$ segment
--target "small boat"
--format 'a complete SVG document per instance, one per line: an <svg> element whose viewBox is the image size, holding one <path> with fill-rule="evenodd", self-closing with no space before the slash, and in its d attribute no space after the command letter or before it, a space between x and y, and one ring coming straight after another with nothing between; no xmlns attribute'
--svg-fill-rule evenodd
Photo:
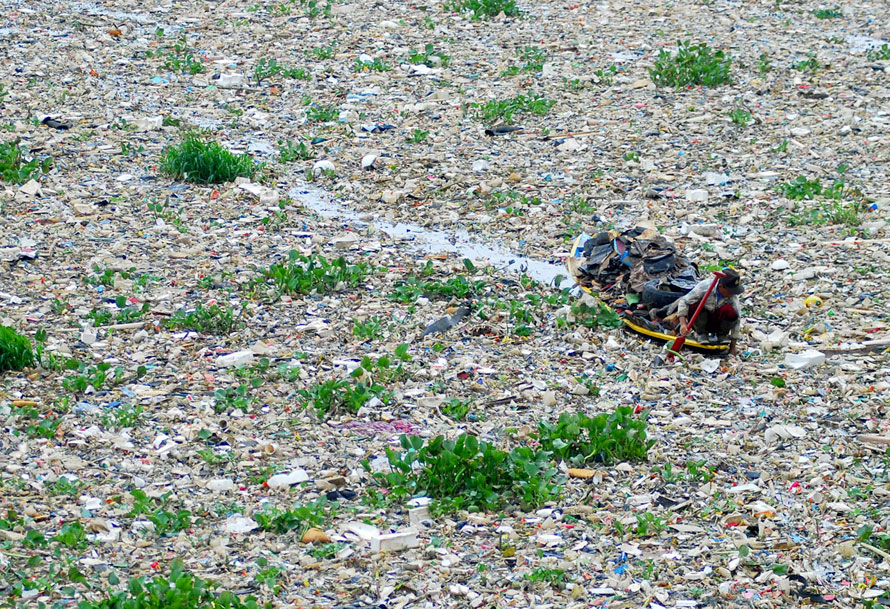
<svg viewBox="0 0 890 609"><path fill-rule="evenodd" d="M581 277L577 272L578 265L567 261L567 266L570 276L579 286L583 290L596 298L604 306L617 313L626 328L649 338L663 342L674 342L679 336L668 332L658 324L635 312L632 308L620 306L603 300L598 293L588 286L581 284ZM684 347L701 351L706 353L717 354L728 352L729 343L705 344L697 341L690 337L685 340ZM570 258L583 258L584 244L589 236L582 234L577 237L571 246Z"/></svg>

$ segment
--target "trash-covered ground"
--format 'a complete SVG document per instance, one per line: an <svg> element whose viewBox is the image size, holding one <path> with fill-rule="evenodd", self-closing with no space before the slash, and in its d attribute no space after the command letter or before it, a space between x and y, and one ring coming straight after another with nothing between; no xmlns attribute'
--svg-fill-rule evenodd
<svg viewBox="0 0 890 609"><path fill-rule="evenodd" d="M343 2L19 2L1 1L0 318L33 344L37 361L1 373L0 588L9 606L97 608L111 594L156 608L130 579L154 577L167 602L205 608L223 590L228 605L255 602L285 607L874 607L890 603L890 476L887 448L889 281L890 15L884 2L559 3L513 3L488 0L435 4ZM622 330L608 313L570 291L564 260L576 235L632 226L650 221L706 272L731 264L745 275L740 355L718 360L687 351L672 364L653 366L664 347ZM204 185L173 177L170 150L190 133L250 159L239 180Z"/></svg>

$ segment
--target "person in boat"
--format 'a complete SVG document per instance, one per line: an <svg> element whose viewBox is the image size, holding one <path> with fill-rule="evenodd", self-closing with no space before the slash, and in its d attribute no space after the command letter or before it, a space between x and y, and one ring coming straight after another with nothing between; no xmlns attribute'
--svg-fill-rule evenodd
<svg viewBox="0 0 890 609"><path fill-rule="evenodd" d="M728 268L723 270L724 276L718 282L716 288L712 291L692 328L699 335L701 343L723 343L729 338L729 353L733 355L737 354L737 343L739 336L741 313L738 296L744 292L740 274L736 270ZM670 315L676 313L679 324L679 332L685 334L688 330L688 322L698 307L713 280L710 276L699 282L685 295L658 312Z"/></svg>

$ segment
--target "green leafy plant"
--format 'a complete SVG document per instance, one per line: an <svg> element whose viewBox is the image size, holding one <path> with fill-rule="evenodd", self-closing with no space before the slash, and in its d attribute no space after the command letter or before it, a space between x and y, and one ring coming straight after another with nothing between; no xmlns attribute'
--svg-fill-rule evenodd
<svg viewBox="0 0 890 609"><path fill-rule="evenodd" d="M366 71L364 70L383 72L392 70L392 67L387 64L379 57L375 57L370 61L363 60L360 58L356 59L356 63L354 65L354 71L359 72Z"/></svg>
<svg viewBox="0 0 890 609"><path fill-rule="evenodd" d="M307 110L307 118L309 122L316 123L323 123L336 121L339 115L339 112L335 105L324 105L312 104Z"/></svg>
<svg viewBox="0 0 890 609"><path fill-rule="evenodd" d="M288 262L274 265L260 271L261 278L254 281L254 285L271 285L279 295L288 294L308 294L314 292L320 294L331 292L339 288L355 288L363 282L370 269L366 263L348 264L343 257L330 261L319 255L304 256L295 250L290 250Z"/></svg>
<svg viewBox="0 0 890 609"><path fill-rule="evenodd" d="M456 398L451 398L440 407L443 414L456 421L462 421L466 419L470 410L471 403L462 401Z"/></svg>
<svg viewBox="0 0 890 609"><path fill-rule="evenodd" d="M261 219L261 223L267 230L280 231L285 228L292 225L291 220L286 210L287 204L292 202L288 200L281 200L278 204L278 210L274 210L270 215Z"/></svg>
<svg viewBox="0 0 890 609"><path fill-rule="evenodd" d="M442 52L437 52L433 44L429 43L425 45L423 52L412 51L408 57L408 63L416 65L426 65L429 67L436 67L437 65L441 67L447 67L450 61L450 57Z"/></svg>
<svg viewBox="0 0 890 609"><path fill-rule="evenodd" d="M159 509L145 516L154 526L154 533L159 537L175 534L181 531L189 530L193 525L192 515L190 511L185 509L179 509L175 511L176 512L163 509Z"/></svg>
<svg viewBox="0 0 890 609"><path fill-rule="evenodd" d="M208 466L218 466L229 461L232 461L235 457L234 452L217 452L211 448L204 448L197 451L197 453Z"/></svg>
<svg viewBox="0 0 890 609"><path fill-rule="evenodd" d="M556 102L534 94L527 95L519 95L511 99L499 100L495 99L482 103L475 103L470 105L475 109L474 117L478 120L488 123L502 121L506 123L511 123L516 115L523 114L531 114L540 115L547 114Z"/></svg>
<svg viewBox="0 0 890 609"><path fill-rule="evenodd" d="M394 501L402 501L414 495L425 495L438 501L437 508L442 511L452 511L461 509L482 510L498 510L510 503L515 503L525 510L532 509L558 497L560 493L560 478L550 459L551 454L545 450L536 451L526 446L519 446L508 452L468 434L462 434L453 441L439 436L428 441L416 436L400 436L401 452L385 448L390 472L372 472L369 462L365 460L363 465L378 485L385 489Z"/></svg>
<svg viewBox="0 0 890 609"><path fill-rule="evenodd" d="M314 501L303 505L296 503L289 509L282 510L274 507L253 514L254 519L262 530L282 534L294 531L300 536L309 528L323 526L336 513L337 503L328 501L323 495Z"/></svg>
<svg viewBox="0 0 890 609"><path fill-rule="evenodd" d="M112 319L113 315L109 309L100 309L94 308L86 315L86 319L92 320L94 327L99 327L108 324Z"/></svg>
<svg viewBox="0 0 890 609"><path fill-rule="evenodd" d="M310 80L311 76L310 72L304 68L294 68L278 63L276 59L262 59L255 65L253 75L254 81L259 84L276 76L281 76L282 78L300 80Z"/></svg>
<svg viewBox="0 0 890 609"><path fill-rule="evenodd" d="M185 32L171 45L164 45L157 51L145 53L149 57L164 57L163 68L170 71L185 73L193 75L206 72L206 66L199 60L195 56L189 49Z"/></svg>
<svg viewBox="0 0 890 609"><path fill-rule="evenodd" d="M219 184L233 181L237 177L253 177L256 169L252 158L248 154L236 155L224 148L218 142L206 141L196 134L187 134L178 145L169 146L163 151L159 164L160 171L173 179L200 184Z"/></svg>
<svg viewBox="0 0 890 609"><path fill-rule="evenodd" d="M336 54L335 47L333 45L326 47L317 47L307 50L306 54L314 57L315 59L320 60L333 58Z"/></svg>
<svg viewBox="0 0 890 609"><path fill-rule="evenodd" d="M112 409L110 413L103 415L101 420L103 427L114 429L131 429L136 427L142 419L143 410L143 406L139 403L132 405L120 405L119 407Z"/></svg>
<svg viewBox="0 0 890 609"><path fill-rule="evenodd" d="M417 144L422 143L426 140L430 132L418 129L414 129L411 134L407 139L408 142Z"/></svg>
<svg viewBox="0 0 890 609"><path fill-rule="evenodd" d="M829 199L840 200L856 194L847 188L845 180L841 177L833 180L831 185L824 188L818 179L810 180L803 176L799 176L792 181L778 185L776 190L786 198L793 200L812 200L819 196Z"/></svg>
<svg viewBox="0 0 890 609"><path fill-rule="evenodd" d="M655 440L647 440L645 414L645 410L639 417L635 416L631 407L619 406L611 414L601 413L591 417L581 413L562 413L555 424L544 420L539 422L537 436L540 445L544 450L551 451L555 457L576 465L592 462L597 462L609 464L621 461L644 460Z"/></svg>
<svg viewBox="0 0 890 609"><path fill-rule="evenodd" d="M278 17L283 17L291 14L291 7L289 3L281 2L272 6L271 11L272 15Z"/></svg>
<svg viewBox="0 0 890 609"><path fill-rule="evenodd" d="M305 4L307 8L305 12L306 16L311 19L314 19L321 15L326 17L330 17L332 9L332 4L327 1L323 8L318 4L318 0L301 0L302 3Z"/></svg>
<svg viewBox="0 0 890 609"><path fill-rule="evenodd" d="M389 295L389 299L405 304L409 304L415 301L418 297L423 296L431 298L440 298L462 300L467 299L478 294L485 285L485 280L468 280L464 275L457 275L444 281L434 280L424 280L412 275L396 286Z"/></svg>
<svg viewBox="0 0 890 609"><path fill-rule="evenodd" d="M692 85L716 86L729 83L732 81L730 69L732 59L721 50L714 50L704 43L693 45L688 41L677 41L677 52L673 54L665 48L661 50L652 68L649 68L650 79L658 86L666 86L680 88Z"/></svg>
<svg viewBox="0 0 890 609"><path fill-rule="evenodd" d="M276 59L272 59L268 60L262 57L255 66L253 74L254 81L258 84L279 74L284 68L278 64Z"/></svg>
<svg viewBox="0 0 890 609"><path fill-rule="evenodd" d="M813 206L801 209L796 207L788 216L788 223L793 226L804 225L845 225L853 228L861 225L863 219L861 214L865 211L864 205L861 200L843 201L836 200L829 203L821 202Z"/></svg>
<svg viewBox="0 0 890 609"><path fill-rule="evenodd" d="M882 44L880 48L872 49L867 52L867 59L870 61L883 61L890 60L890 45L886 44Z"/></svg>
<svg viewBox="0 0 890 609"><path fill-rule="evenodd" d="M485 18L493 18L502 13L508 17L517 17L521 15L521 12L517 5L516 0L451 0L445 4L444 9L460 13L469 13L474 20Z"/></svg>
<svg viewBox="0 0 890 609"><path fill-rule="evenodd" d="M283 78L295 80L304 80L306 81L311 80L311 73L305 68L284 67L280 73Z"/></svg>
<svg viewBox="0 0 890 609"><path fill-rule="evenodd" d="M761 74L765 74L771 71L772 67L768 53L763 52L759 57L758 64L758 70Z"/></svg>
<svg viewBox="0 0 890 609"><path fill-rule="evenodd" d="M644 513L635 515L637 522L633 532L638 537L647 537L661 532L666 528L666 524L664 518L653 514L649 511Z"/></svg>
<svg viewBox="0 0 890 609"><path fill-rule="evenodd" d="M204 334L227 335L239 328L244 323L240 321L240 314L236 314L236 310L231 306L223 308L216 304L205 307L199 303L193 310L177 309L165 323L166 328L177 330L189 330Z"/></svg>
<svg viewBox="0 0 890 609"><path fill-rule="evenodd" d="M279 594L282 588L277 579L282 575L282 571L277 567L268 565L268 561L263 557L258 557L256 561L257 565L260 569L255 576L255 581L260 584L264 585L275 595Z"/></svg>
<svg viewBox="0 0 890 609"><path fill-rule="evenodd" d="M560 569L547 568L539 567L524 575L524 579L533 583L547 583L552 585L557 584L561 584L570 580L564 570Z"/></svg>
<svg viewBox="0 0 890 609"><path fill-rule="evenodd" d="M102 268L95 264L92 266L93 274L85 277L84 282L89 285L101 285L107 287L113 287L114 284L115 270L109 267Z"/></svg>
<svg viewBox="0 0 890 609"><path fill-rule="evenodd" d="M46 156L42 161L35 158L25 163L27 151L19 146L20 138L14 140L0 143L0 181L8 182L19 184L26 182L41 173L47 173L52 165L52 159Z"/></svg>
<svg viewBox="0 0 890 609"><path fill-rule="evenodd" d="M856 537L859 542L867 543L883 550L890 550L890 534L875 534L873 525L866 524L858 528Z"/></svg>
<svg viewBox="0 0 890 609"><path fill-rule="evenodd" d="M539 48L527 46L521 49L517 50L517 56L522 63L519 65L514 65L507 68L502 74L504 76L513 76L519 74L537 73L543 70L543 66L547 59L546 53Z"/></svg>
<svg viewBox="0 0 890 609"><path fill-rule="evenodd" d="M563 83L565 88L570 91L577 92L582 91L587 87L587 83L578 78L570 79L563 77ZM599 76L598 72L602 70L595 72L600 79L600 81L606 84L611 84L610 82L606 82L604 78Z"/></svg>
<svg viewBox="0 0 890 609"><path fill-rule="evenodd" d="M738 107L730 111L728 115L731 121L735 124L741 127L744 127L754 120L751 112L744 108Z"/></svg>
<svg viewBox="0 0 890 609"><path fill-rule="evenodd" d="M355 320L352 334L361 340L368 341L377 340L383 336L383 326L382 321L377 317L372 317L365 321Z"/></svg>
<svg viewBox="0 0 890 609"><path fill-rule="evenodd" d="M816 18L821 19L832 19L841 17L841 12L839 7L828 9L817 9L812 12Z"/></svg>
<svg viewBox="0 0 890 609"><path fill-rule="evenodd" d="M386 403L390 400L389 392L382 386L370 380L361 380L353 382L345 379L332 379L317 383L307 388L298 390L298 394L302 399L304 407L313 407L319 420L326 420L329 415L344 412L355 414L367 403L375 397ZM353 381L356 377L355 372L365 372L360 366L353 374Z"/></svg>
<svg viewBox="0 0 890 609"><path fill-rule="evenodd" d="M87 546L86 533L82 524L76 521L64 524L57 535L52 540L58 542L71 549L75 549Z"/></svg>
<svg viewBox="0 0 890 609"><path fill-rule="evenodd" d="M600 327L615 328L621 326L622 322L620 316L612 309L602 303L597 303L592 306L582 301L577 301L571 305L570 314L566 316L557 319L557 326L561 327L573 325L581 325L590 328L596 328Z"/></svg>
<svg viewBox="0 0 890 609"><path fill-rule="evenodd" d="M83 483L76 479L62 476L53 484L47 487L47 492L52 496L67 495L73 497L75 497L81 494L83 490Z"/></svg>
<svg viewBox="0 0 890 609"><path fill-rule="evenodd" d="M25 431L29 438L37 438L50 439L54 438L61 423L61 418L44 418L36 424L28 426Z"/></svg>
<svg viewBox="0 0 890 609"><path fill-rule="evenodd" d="M157 218L161 218L166 222L176 227L179 232L184 233L188 233L188 228L180 217L180 212L170 205L169 199L163 203L160 203L152 201L147 203L147 209Z"/></svg>
<svg viewBox="0 0 890 609"><path fill-rule="evenodd" d="M816 58L814 53L809 53L807 59L796 62L792 64L792 68L799 71L813 73L817 72L821 67L819 62Z"/></svg>
<svg viewBox="0 0 890 609"><path fill-rule="evenodd" d="M124 156L131 156L145 152L144 146L140 145L137 147L126 142L121 142L121 154Z"/></svg>
<svg viewBox="0 0 890 609"><path fill-rule="evenodd" d="M77 609L169 609L173 608L204 609L261 609L254 597L250 596L243 599L230 591L216 592L217 583L202 579L186 572L181 559L175 559L172 563L169 579L156 574L150 581L143 577L130 579L125 589L116 591L106 591L104 597L97 600L80 602Z"/></svg>
<svg viewBox="0 0 890 609"><path fill-rule="evenodd" d="M146 492L140 489L133 489L130 493L132 500L131 509L128 514L129 519L141 515L153 513L155 509L163 507L167 503L169 496L169 492L159 497L149 497Z"/></svg>
<svg viewBox="0 0 890 609"><path fill-rule="evenodd" d="M318 560L322 560L334 558L340 550L347 546L345 543L335 542L325 543L317 546L310 549L309 554Z"/></svg>
<svg viewBox="0 0 890 609"><path fill-rule="evenodd" d="M36 548L45 547L48 543L44 535L39 530L31 529L26 532L24 539L22 539L22 547L29 548L35 549Z"/></svg>
<svg viewBox="0 0 890 609"><path fill-rule="evenodd" d="M612 84L615 76L618 70L617 66L611 64L610 66L603 68L598 69L594 71L594 73L602 84L604 84L608 86Z"/></svg>
<svg viewBox="0 0 890 609"><path fill-rule="evenodd" d="M74 393L83 393L90 387L97 391L105 385L106 381L110 381L114 385L119 384L123 379L124 367L117 366L110 376L111 364L102 362L93 367L73 359L68 359L65 364L66 369L76 371L78 374L70 375L62 379L62 387Z"/></svg>
<svg viewBox="0 0 890 609"><path fill-rule="evenodd" d="M35 358L30 340L11 327L0 325L0 373L12 370L18 371L35 365Z"/></svg>
<svg viewBox="0 0 890 609"><path fill-rule="evenodd" d="M143 302L141 306L134 305L126 306L127 300L125 296L118 296L116 299L117 306L119 307L115 320L119 323L127 323L138 320L151 309L148 302Z"/></svg>
<svg viewBox="0 0 890 609"><path fill-rule="evenodd" d="M295 145L291 140L278 140L278 146L279 160L283 163L292 163L298 161L303 161L313 159L315 155L312 150L310 145L308 145L304 142L299 142Z"/></svg>
<svg viewBox="0 0 890 609"><path fill-rule="evenodd" d="M214 409L218 412L226 412L235 409L247 412L254 399L249 393L251 388L262 384L262 379L257 379L251 382L241 383L235 387L222 388L214 391Z"/></svg>
<svg viewBox="0 0 890 609"><path fill-rule="evenodd" d="M715 477L715 466L708 466L704 460L688 460L686 464L687 474L688 478L701 482L711 482Z"/></svg>

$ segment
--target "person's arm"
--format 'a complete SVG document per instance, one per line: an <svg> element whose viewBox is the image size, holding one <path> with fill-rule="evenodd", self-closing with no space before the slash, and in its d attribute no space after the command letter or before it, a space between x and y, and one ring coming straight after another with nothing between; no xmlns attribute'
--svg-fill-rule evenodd
<svg viewBox="0 0 890 609"><path fill-rule="evenodd" d="M740 331L741 315L740 308L737 297L733 297L732 303L737 314L737 317L730 330L730 343L729 352L732 356L737 354L737 343L740 336Z"/></svg>
<svg viewBox="0 0 890 609"><path fill-rule="evenodd" d="M699 283L678 301L678 306L677 311L680 327L681 334L685 334L688 330L688 317L690 304L701 301L710 283L708 279Z"/></svg>

